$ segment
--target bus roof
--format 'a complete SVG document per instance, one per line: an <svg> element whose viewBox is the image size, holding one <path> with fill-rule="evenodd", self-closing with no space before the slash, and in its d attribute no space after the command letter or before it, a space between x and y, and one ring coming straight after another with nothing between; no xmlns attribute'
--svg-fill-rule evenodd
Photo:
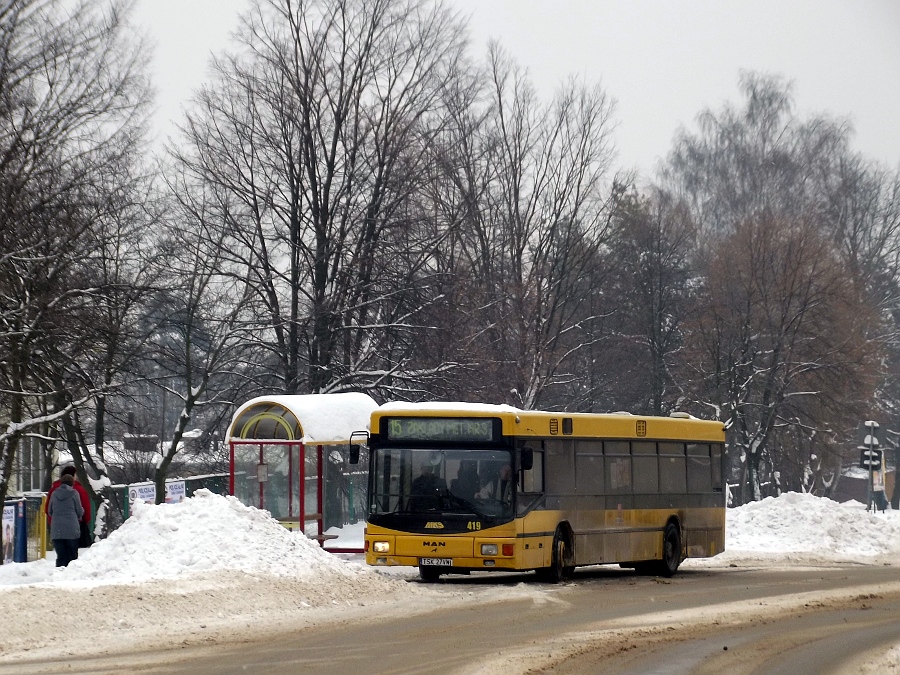
<svg viewBox="0 0 900 675"><path fill-rule="evenodd" d="M457 402L438 402L434 403L391 403L380 406L373 412L371 431L377 433L380 418L393 416L414 417L493 417L501 419L504 435L543 437L608 438L660 440L683 440L725 442L724 422L710 421L681 415L673 417L640 416L622 412L612 413L581 413L526 411L511 406ZM571 430L561 423L563 419L571 420Z"/></svg>

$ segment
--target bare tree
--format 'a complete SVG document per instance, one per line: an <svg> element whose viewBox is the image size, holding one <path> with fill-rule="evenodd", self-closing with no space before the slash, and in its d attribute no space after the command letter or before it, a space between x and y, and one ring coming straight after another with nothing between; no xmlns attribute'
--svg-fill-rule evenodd
<svg viewBox="0 0 900 675"><path fill-rule="evenodd" d="M286 0L259 0L246 16L238 35L243 49L216 62L216 82L202 92L184 130L192 150L179 156L196 178L221 193L222 215L230 229L229 248L236 264L252 271L262 344L277 361L281 387L288 392L325 392L351 387L380 387L392 378L405 378L405 350L396 351L384 341L413 323L414 307L396 307L395 300L403 295L395 283L417 277L411 269L399 275L393 265L405 263L404 257L392 258L391 241L401 240L414 212L410 201L422 173L423 150L440 120L441 93L463 51L462 25L440 4L414 0L325 0L297 4Z"/></svg>
<svg viewBox="0 0 900 675"><path fill-rule="evenodd" d="M149 361L153 362L156 382L175 400L181 402L181 410L174 422L170 438L160 438L161 460L154 469L157 504L165 499L165 483L170 466L182 447L182 441L190 423L205 409L218 408L220 416L233 410L241 393L247 390L252 377L253 361L248 358L252 323L247 311L253 290L248 280L250 271L228 267L227 228L223 228L214 195L207 194L202 187L172 180L173 206L162 243L165 254L160 259L165 268L160 273L161 284L156 304L158 315Z"/></svg>
<svg viewBox="0 0 900 675"><path fill-rule="evenodd" d="M861 403L872 394L871 348L863 329L867 308L846 281L846 272L827 240L814 224L770 219L743 221L731 235L715 240L706 254L703 292L697 297L705 311L699 312L691 333L694 343L703 352L690 359L702 378L699 401L714 408L730 429L735 459L741 470L742 501L756 500L784 489L783 480L799 475L797 470L785 470L792 463L802 464L803 471L839 471L841 457L827 441L803 460L794 450L803 444L790 444L791 452L784 452L790 434L824 438L851 425ZM780 454L773 453L772 440L780 433ZM811 487L796 483L789 488Z"/></svg>
<svg viewBox="0 0 900 675"><path fill-rule="evenodd" d="M122 167L117 207L97 219L84 237L81 266L85 279L90 279L94 286L87 296L85 305L69 312L64 318L65 327L46 347L45 359L33 369L42 389L55 392L51 399L52 410L66 410L58 422L59 433L73 459L83 485L94 503L109 497L103 490L111 484L105 453L110 419L115 420L118 411L115 404L119 391L141 377L135 368L154 329L145 319L145 303L154 287L157 275L153 263L153 223L158 221L150 209L150 177L142 175L127 178L128 167ZM89 396L84 405L72 405L77 398ZM111 182L107 185L111 191L117 186Z"/></svg>
<svg viewBox="0 0 900 675"><path fill-rule="evenodd" d="M801 120L795 114L791 83L778 78L751 72L741 72L739 83L744 100L742 109L726 104L721 111L705 110L698 116L696 134L681 129L661 174L662 184L687 202L704 237L730 230L743 220L773 214L792 219L818 213L823 196L820 178L823 171L846 150L850 128L846 122L822 116Z"/></svg>
<svg viewBox="0 0 900 675"><path fill-rule="evenodd" d="M822 174L821 179L825 202L823 206L823 220L848 268L849 280L878 313L866 327L868 338L883 347L878 398L870 403L862 419L878 419L887 430L886 439L892 447L894 466L900 466L900 447L896 442L896 433L900 428L900 384L896 375L900 366L900 171L890 172L859 156L847 153L839 156ZM900 508L900 488L896 484L891 500L893 508Z"/></svg>
<svg viewBox="0 0 900 675"><path fill-rule="evenodd" d="M446 162L448 194L440 208L456 229L442 246L440 256L455 281L467 324L463 345L479 372L475 377L485 398L531 407L546 399L549 389L568 386L579 376L571 370L574 355L591 342L585 280L594 270L598 249L607 232L611 189L604 181L612 158L611 133L612 102L599 87L588 88L571 81L562 87L549 105L541 105L527 77L495 46L491 53L484 94L486 113L477 114L478 98L471 97L453 116L459 148L446 154L458 163Z"/></svg>
<svg viewBox="0 0 900 675"><path fill-rule="evenodd" d="M706 246L698 255L700 294L691 346L709 357L687 359L703 386L695 394L733 429L732 461L741 468L742 499L758 499L767 481L773 493L783 489L778 480L791 478L793 487L835 485L834 479L809 479L839 470L838 452L856 425L850 413L861 414L861 404L872 396L871 349L879 350L864 329L847 325L850 316L871 317L870 305L854 280L853 264L835 244L835 227L829 223L827 203L835 196L828 184L835 168L848 154L849 123L819 115L802 121L794 113L791 85L777 78L743 72L740 83L745 105L700 114L697 133L680 132L662 177L663 183L687 202Z"/></svg>
<svg viewBox="0 0 900 675"><path fill-rule="evenodd" d="M618 333L627 355L623 361L637 365L630 379L635 407L626 404L625 409L657 415L663 414L675 407L681 393L677 383L679 372L677 361L683 340L682 324L689 304L692 256L696 245L694 223L686 207L666 193L656 190L646 197L631 193L619 200L613 221L614 226L605 263L618 271L610 277L609 294L613 296L622 321ZM626 389L618 393L621 401L628 395Z"/></svg>
<svg viewBox="0 0 900 675"><path fill-rule="evenodd" d="M30 430L60 419L93 401L95 391L68 392L61 403L60 391L39 386L47 381L34 368L46 366L56 344L66 338L69 318L86 316L93 308L93 297L103 289L89 262L98 227L121 208L131 163L139 143L149 88L144 72L144 50L127 25L130 2L90 0L25 0L0 7L0 240L0 374L7 425L0 433L0 499L5 495L19 439Z"/></svg>

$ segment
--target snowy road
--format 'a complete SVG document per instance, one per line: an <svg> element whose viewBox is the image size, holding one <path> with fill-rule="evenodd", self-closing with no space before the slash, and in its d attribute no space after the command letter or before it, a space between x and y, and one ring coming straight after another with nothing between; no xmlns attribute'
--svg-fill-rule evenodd
<svg viewBox="0 0 900 675"><path fill-rule="evenodd" d="M900 643L900 575L896 567L883 565L834 565L815 567L687 567L671 580L643 577L615 568L592 568L578 572L571 583L556 587L531 581L529 575L459 578L437 585L441 590L468 597L464 603L437 602L437 611L427 612L428 596L403 607L368 606L364 612L347 612L343 619L240 642L240 638L222 643L93 659L70 659L65 672L82 673L136 672L201 675L231 673L450 673L508 674L530 672L603 673L863 673L870 649L881 657L887 645ZM61 663L33 663L0 668L0 673L58 673Z"/></svg>

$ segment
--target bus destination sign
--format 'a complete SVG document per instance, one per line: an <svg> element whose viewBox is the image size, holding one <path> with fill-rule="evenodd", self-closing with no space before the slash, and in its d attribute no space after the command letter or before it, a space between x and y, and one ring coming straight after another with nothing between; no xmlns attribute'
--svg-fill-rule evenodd
<svg viewBox="0 0 900 675"><path fill-rule="evenodd" d="M494 418L453 418L431 417L393 417L387 419L387 433L388 439L398 441L410 441L414 440L431 441L462 442L494 442Z"/></svg>

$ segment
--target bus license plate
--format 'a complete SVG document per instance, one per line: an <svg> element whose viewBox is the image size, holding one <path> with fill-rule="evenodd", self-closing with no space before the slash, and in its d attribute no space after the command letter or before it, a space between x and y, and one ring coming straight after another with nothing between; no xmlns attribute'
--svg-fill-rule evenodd
<svg viewBox="0 0 900 675"><path fill-rule="evenodd" d="M452 559L440 558L420 558L420 565L427 566L452 566L453 564Z"/></svg>

